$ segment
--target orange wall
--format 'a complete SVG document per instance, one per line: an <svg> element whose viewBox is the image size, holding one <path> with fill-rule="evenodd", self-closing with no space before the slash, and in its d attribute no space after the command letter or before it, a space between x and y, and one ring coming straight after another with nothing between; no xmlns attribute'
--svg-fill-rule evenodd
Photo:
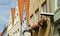
<svg viewBox="0 0 60 36"><path fill-rule="evenodd" d="M12 18L12 27L14 24L14 18L15 12L15 8L11 8L11 12Z"/></svg>
<svg viewBox="0 0 60 36"><path fill-rule="evenodd" d="M24 0L26 1L22 0L18 0L18 5L20 16L20 22L22 22L23 11L24 9L24 5L25 3L26 11L26 17L28 25L29 23L29 6L30 0Z"/></svg>
<svg viewBox="0 0 60 36"><path fill-rule="evenodd" d="M26 18L28 25L29 23L29 6L30 0L24 0L26 1L22 0L18 0L18 5L19 11L20 21L22 24L22 19L24 7L24 3L25 4L26 10ZM12 19L12 26L14 24L14 20L15 10L13 9L11 9Z"/></svg>
<svg viewBox="0 0 60 36"><path fill-rule="evenodd" d="M30 23L29 14L29 8L30 0L26 0L25 2L26 12L26 18L28 26L30 24L29 21Z"/></svg>
<svg viewBox="0 0 60 36"><path fill-rule="evenodd" d="M18 0L18 5L20 17L20 22L22 22L23 11L24 7L24 0Z"/></svg>

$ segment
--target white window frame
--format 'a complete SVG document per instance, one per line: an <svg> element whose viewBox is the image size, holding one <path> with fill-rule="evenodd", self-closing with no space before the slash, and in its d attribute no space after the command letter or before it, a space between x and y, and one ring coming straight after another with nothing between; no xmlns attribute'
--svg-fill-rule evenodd
<svg viewBox="0 0 60 36"><path fill-rule="evenodd" d="M39 19L39 11L38 11L34 14L36 14L36 21L40 20Z"/></svg>
<svg viewBox="0 0 60 36"><path fill-rule="evenodd" d="M33 15L30 19L30 23L31 21L30 25L32 26L34 23L34 22L33 18L34 20Z"/></svg>
<svg viewBox="0 0 60 36"><path fill-rule="evenodd" d="M57 0L55 0L55 10L59 9L58 5Z"/></svg>
<svg viewBox="0 0 60 36"><path fill-rule="evenodd" d="M47 12L47 5L46 1L40 6L42 6L43 12Z"/></svg>
<svg viewBox="0 0 60 36"><path fill-rule="evenodd" d="M57 8L57 1L55 0L55 11Z"/></svg>

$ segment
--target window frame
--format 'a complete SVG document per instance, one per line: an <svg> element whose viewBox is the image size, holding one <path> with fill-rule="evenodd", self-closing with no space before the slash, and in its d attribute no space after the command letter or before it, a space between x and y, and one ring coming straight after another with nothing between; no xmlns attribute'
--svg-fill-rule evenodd
<svg viewBox="0 0 60 36"><path fill-rule="evenodd" d="M57 4L58 0L55 0L55 10L59 9L60 7L60 5L58 8L58 2Z"/></svg>
<svg viewBox="0 0 60 36"><path fill-rule="evenodd" d="M41 5L43 12L47 12L47 1L43 1L45 2ZM46 9L46 10L45 11L45 9Z"/></svg>
<svg viewBox="0 0 60 36"><path fill-rule="evenodd" d="M33 13L30 17L30 23L31 21L30 25L32 26L34 24L33 20L34 22Z"/></svg>
<svg viewBox="0 0 60 36"><path fill-rule="evenodd" d="M36 17L36 21L38 21L40 17L39 14L39 8L37 8L37 10L35 12L36 16L34 17Z"/></svg>

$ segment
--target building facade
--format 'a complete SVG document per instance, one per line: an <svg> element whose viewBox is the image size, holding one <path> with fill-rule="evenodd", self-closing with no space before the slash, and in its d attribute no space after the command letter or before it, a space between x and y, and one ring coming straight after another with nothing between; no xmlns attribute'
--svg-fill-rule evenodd
<svg viewBox="0 0 60 36"><path fill-rule="evenodd" d="M16 2L16 9L15 10L13 10L10 12L10 19L9 19L9 24L7 29L7 35L6 36L21 36L22 32L25 30L25 27L23 27L24 26L24 24L26 24L29 23L29 20L27 15L29 15L28 12L29 9L28 8L29 7L29 4L28 3L29 3L29 0L24 1L24 0L17 0L17 2ZM26 18L28 22L26 22ZM25 9L24 7L26 7L26 10ZM24 6L24 3L25 3L25 6ZM25 12L25 11L27 11ZM23 14L25 14L23 15ZM23 19L23 21L22 20ZM24 21L24 23L23 22ZM24 28L22 29L22 28ZM24 13L23 13L24 12ZM23 17L23 18L22 17ZM27 18L26 17L27 17ZM24 19L25 19L25 20ZM23 36L23 35L22 35Z"/></svg>
<svg viewBox="0 0 60 36"><path fill-rule="evenodd" d="M24 4L23 16L22 21L22 36L24 36L24 33L23 32L28 29L26 28L28 27L27 25L26 14L26 9Z"/></svg>
<svg viewBox="0 0 60 36"><path fill-rule="evenodd" d="M11 11L10 14L9 22L6 32L7 30L6 36L10 35L11 36L13 35L10 33L14 33L12 31L12 20Z"/></svg>
<svg viewBox="0 0 60 36"><path fill-rule="evenodd" d="M39 12L48 13L50 13L50 0L41 0L43 1L40 0L40 4L39 8L40 8ZM42 29L41 27L40 34L41 36L51 36L51 27L50 29L51 25L50 23L47 23L45 27L45 29ZM45 35L43 35L43 34L44 34Z"/></svg>
<svg viewBox="0 0 60 36"><path fill-rule="evenodd" d="M30 24L32 27L31 28L35 27L35 30L32 29L33 30L33 36L51 36L51 32L50 31L51 31L50 26L52 25L50 23L45 24L43 27L45 28L43 29L42 27L37 25L39 21L39 19L41 19L41 15L40 14L42 11L43 13L50 13L50 0L30 0L29 15L30 16ZM44 16L42 16L43 18ZM33 25L35 25L34 27ZM35 27L36 25L37 27ZM37 30L36 28L38 28ZM43 24L42 25L43 25ZM45 27L44 26L45 26ZM38 30L38 31L37 31Z"/></svg>
<svg viewBox="0 0 60 36"><path fill-rule="evenodd" d="M16 1L16 7L15 12L13 11L14 12L10 12L9 24L7 29L4 33L6 33L6 36L19 36L21 35L21 29L22 31L20 20L19 12L18 7L18 3ZM13 22L13 23L12 24L12 22ZM5 36L4 34L3 35Z"/></svg>
<svg viewBox="0 0 60 36"><path fill-rule="evenodd" d="M59 17L60 11L60 0L24 0L26 1L22 0L18 0L16 4L16 8L15 12L11 12L10 15L9 24L6 32L7 32L6 36L27 36L25 35L32 36L60 36L60 15ZM51 20L49 16L48 15L49 19L45 21L43 18L48 18L45 16L41 15L41 13L54 13L54 22L51 22L52 18ZM28 34L27 35L27 33L28 33Z"/></svg>
<svg viewBox="0 0 60 36"><path fill-rule="evenodd" d="M54 22L51 27L52 27L52 36L60 36L60 0L50 0L51 10L52 13L54 13Z"/></svg>

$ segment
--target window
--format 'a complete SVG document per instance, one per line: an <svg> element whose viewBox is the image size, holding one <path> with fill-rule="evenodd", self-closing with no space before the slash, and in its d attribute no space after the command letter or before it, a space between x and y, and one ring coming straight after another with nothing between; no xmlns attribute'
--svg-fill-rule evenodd
<svg viewBox="0 0 60 36"><path fill-rule="evenodd" d="M18 30L19 32L19 29Z"/></svg>
<svg viewBox="0 0 60 36"><path fill-rule="evenodd" d="M15 24L15 25L18 24L18 20Z"/></svg>
<svg viewBox="0 0 60 36"><path fill-rule="evenodd" d="M18 17L18 12L17 15Z"/></svg>
<svg viewBox="0 0 60 36"><path fill-rule="evenodd" d="M10 34L6 35L9 36L9 35Z"/></svg>
<svg viewBox="0 0 60 36"><path fill-rule="evenodd" d="M17 20L16 25L18 22Z"/></svg>
<svg viewBox="0 0 60 36"><path fill-rule="evenodd" d="M24 20L21 22L24 23Z"/></svg>
<svg viewBox="0 0 60 36"><path fill-rule="evenodd" d="M18 14L18 12L15 16L15 20L17 18Z"/></svg>
<svg viewBox="0 0 60 36"><path fill-rule="evenodd" d="M14 32L17 33L17 31Z"/></svg>
<svg viewBox="0 0 60 36"><path fill-rule="evenodd" d="M59 8L60 6L60 0L55 0L55 10Z"/></svg>
<svg viewBox="0 0 60 36"><path fill-rule="evenodd" d="M16 15L15 18L16 20Z"/></svg>
<svg viewBox="0 0 60 36"><path fill-rule="evenodd" d="M33 13L30 17L30 23L31 21L30 25L32 26L34 22L33 23L34 18L33 17Z"/></svg>
<svg viewBox="0 0 60 36"><path fill-rule="evenodd" d="M39 8L35 11L36 17L37 22L39 18L40 18L39 13Z"/></svg>
<svg viewBox="0 0 60 36"><path fill-rule="evenodd" d="M60 7L60 0L57 0L57 6Z"/></svg>
<svg viewBox="0 0 60 36"><path fill-rule="evenodd" d="M40 6L42 6L43 12L47 12L47 3L46 2L48 1L46 1ZM46 18L44 17L46 16L42 15L43 18Z"/></svg>
<svg viewBox="0 0 60 36"><path fill-rule="evenodd" d="M42 6L43 12L47 12L47 5L46 1L40 6Z"/></svg>
<svg viewBox="0 0 60 36"><path fill-rule="evenodd" d="M26 16L24 19L26 20Z"/></svg>

